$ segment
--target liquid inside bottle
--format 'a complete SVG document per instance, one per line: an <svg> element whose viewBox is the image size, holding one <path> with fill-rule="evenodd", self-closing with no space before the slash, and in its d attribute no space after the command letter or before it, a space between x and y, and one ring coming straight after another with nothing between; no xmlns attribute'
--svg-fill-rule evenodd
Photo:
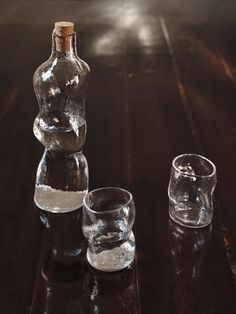
<svg viewBox="0 0 236 314"><path fill-rule="evenodd" d="M66 191L58 189L55 189L50 186L42 184L37 184L35 187L35 193L34 200L37 206L42 209L48 211L52 212L59 213L67 212L75 210L81 207L83 202L83 198L88 190L78 191Z"/></svg>
<svg viewBox="0 0 236 314"><path fill-rule="evenodd" d="M36 117L33 128L34 133L37 139L44 145L46 149L53 151L70 152L77 152L81 150L84 144L86 135L86 121L78 115L74 115L69 113L63 112L58 112L54 111L56 112L41 113Z"/></svg>
<svg viewBox="0 0 236 314"><path fill-rule="evenodd" d="M34 200L36 205L43 210L56 213L61 213L73 211L81 207L83 202L83 198L87 192L88 188L88 167L86 157L81 153L66 153L53 152L45 150L44 154L38 166L35 188Z"/></svg>

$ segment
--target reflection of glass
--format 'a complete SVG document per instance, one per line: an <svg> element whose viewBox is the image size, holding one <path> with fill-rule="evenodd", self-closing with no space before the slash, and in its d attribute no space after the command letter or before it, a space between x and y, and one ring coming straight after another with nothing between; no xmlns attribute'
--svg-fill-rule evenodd
<svg viewBox="0 0 236 314"><path fill-rule="evenodd" d="M116 271L125 268L133 261L135 252L135 240L132 228L135 217L135 207L132 195L128 191L118 188L109 187L95 190L88 193L84 198L83 215L83 232L88 241L87 259L91 266L99 270L106 271Z"/></svg>
<svg viewBox="0 0 236 314"><path fill-rule="evenodd" d="M206 282L206 273L203 274L204 258L207 251L209 241L210 241L212 229L212 224L202 229L191 229L183 227L177 224L170 219L169 222L169 239L173 269L173 277L172 281L175 285L173 294L174 300L174 308L173 313L192 313L193 309L196 308L196 314L201 312L197 310L200 306L198 298L200 295L199 289L201 290L201 284Z"/></svg>
<svg viewBox="0 0 236 314"><path fill-rule="evenodd" d="M169 231L171 243L171 250L172 256L175 261L176 273L179 274L182 272L186 274L192 278L196 278L200 276L201 264L202 256L206 248L206 245L211 235L212 225L200 230L196 229L195 230L187 229L169 220ZM180 264L183 263L183 265Z"/></svg>
<svg viewBox="0 0 236 314"><path fill-rule="evenodd" d="M209 160L199 155L191 154L185 154L176 157L172 163L171 175L168 189L169 201L169 213L171 218L178 223L185 226L199 228L207 225L211 222L213 214L213 194L216 184L216 169L214 164Z"/></svg>
<svg viewBox="0 0 236 314"><path fill-rule="evenodd" d="M135 272L133 267L124 270L120 272L112 273L106 273L98 272L90 268L90 269L85 278L84 283L83 313L90 314L100 313L103 314L122 314L124 313L135 314L139 313L138 309L138 305L135 276Z"/></svg>

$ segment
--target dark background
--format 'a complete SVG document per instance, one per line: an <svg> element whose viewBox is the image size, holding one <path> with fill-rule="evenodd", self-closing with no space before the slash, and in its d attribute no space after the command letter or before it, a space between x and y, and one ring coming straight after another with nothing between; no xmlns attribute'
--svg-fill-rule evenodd
<svg viewBox="0 0 236 314"><path fill-rule="evenodd" d="M236 313L235 275L236 225L236 56L236 4L234 0L202 0L124 1L120 0L74 1L0 1L0 189L0 314L36 313L40 314L81 313L129 313L158 314L218 313L227 314ZM32 77L36 67L49 57L51 46L51 34L54 22L59 20L67 20L75 22L78 35L78 55L90 65L92 74L87 97L86 112L88 131L84 153L88 160L90 175L90 188L113 185L129 189L134 195L137 213L135 228L137 247L136 261L132 268L120 274L106 276L87 269L86 264L77 263L65 267L51 264L48 236L44 226L40 220L51 219L54 224L48 226L51 236L56 238L63 233L62 242L70 236L71 226L79 229L80 212L59 218L43 216L33 205L33 196L36 170L44 149L33 136L32 127L38 108L32 85ZM199 230L191 230L179 227L169 221L167 189L172 159L178 154L187 152L200 153L211 159L217 166L218 181L215 197L215 212L212 226ZM45 268L50 270L51 277L43 275Z"/></svg>

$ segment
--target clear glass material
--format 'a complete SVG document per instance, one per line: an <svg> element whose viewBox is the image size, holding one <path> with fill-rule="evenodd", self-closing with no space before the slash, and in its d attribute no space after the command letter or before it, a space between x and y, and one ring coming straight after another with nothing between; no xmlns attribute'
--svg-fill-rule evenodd
<svg viewBox="0 0 236 314"><path fill-rule="evenodd" d="M135 253L135 239L132 229L135 217L135 206L131 193L120 188L110 187L95 190L88 193L83 200L83 211L82 226L83 232L88 242L87 259L91 266L99 270L108 272L117 271L125 268L133 262Z"/></svg>
<svg viewBox="0 0 236 314"><path fill-rule="evenodd" d="M52 151L77 152L81 150L85 141L86 132L85 109L85 102L90 70L88 65L78 57L76 50L76 34L67 38L68 43L66 52L58 51L56 41L59 37L53 33L52 36L52 53L49 59L41 65L38 68L34 74L33 81L34 90L39 104L40 111L35 120L33 130L36 137L47 149Z"/></svg>
<svg viewBox="0 0 236 314"><path fill-rule="evenodd" d="M168 189L169 203L169 216L177 223L184 226L196 228L203 227L211 223L213 215L213 194L216 184L216 166L209 160L202 156L194 154L185 154L178 156L173 160L169 185Z"/></svg>
<svg viewBox="0 0 236 314"><path fill-rule="evenodd" d="M72 211L82 207L84 197L88 190L88 167L86 158L81 152L72 154L56 153L45 150L44 154L39 164L36 177L35 193L34 198L35 204L40 208L44 210L56 213L60 213Z"/></svg>
<svg viewBox="0 0 236 314"><path fill-rule="evenodd" d="M55 32L52 33L52 52L50 57L47 61L40 65L34 74L33 80L33 84L40 110L34 122L33 131L36 137L45 146L45 152L39 164L36 178L35 195L34 197L36 205L45 210L53 212L65 212L74 210L82 206L82 200L88 188L88 168L86 158L81 152L85 141L86 134L85 103L90 71L89 66L82 60L78 57L76 49L76 33L62 37L57 36Z"/></svg>

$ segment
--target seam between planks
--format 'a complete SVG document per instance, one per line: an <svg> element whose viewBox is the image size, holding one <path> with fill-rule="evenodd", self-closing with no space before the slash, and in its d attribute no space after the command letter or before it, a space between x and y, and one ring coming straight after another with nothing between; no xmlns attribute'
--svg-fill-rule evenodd
<svg viewBox="0 0 236 314"><path fill-rule="evenodd" d="M178 89L186 117L187 121L189 125L194 143L198 151L198 152L203 153L203 149L197 130L194 120L193 116L189 103L187 95L185 91L184 85L181 78L178 68L173 48L170 36L167 27L165 19L163 16L160 16L159 19L161 29L168 48L169 54L170 55L174 70L175 76L176 76L177 84Z"/></svg>

